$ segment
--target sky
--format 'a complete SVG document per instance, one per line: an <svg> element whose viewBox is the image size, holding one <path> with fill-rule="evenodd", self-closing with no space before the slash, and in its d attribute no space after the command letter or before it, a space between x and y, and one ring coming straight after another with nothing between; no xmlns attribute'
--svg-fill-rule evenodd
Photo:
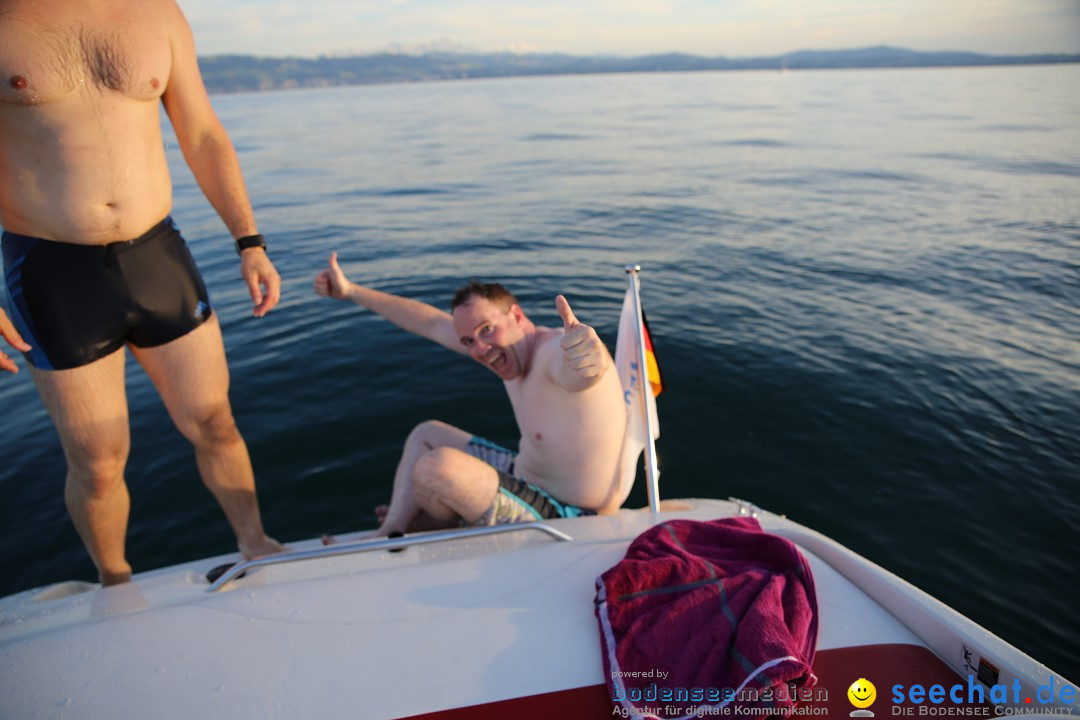
<svg viewBox="0 0 1080 720"><path fill-rule="evenodd" d="M959 50L995 54L1080 53L1080 0L178 0L194 29L199 55L244 54L273 57L366 54L388 50L415 52L432 48L487 52L557 52L573 54L631 56L671 52L730 57L773 56L804 49L851 49L883 44L924 51Z"/></svg>

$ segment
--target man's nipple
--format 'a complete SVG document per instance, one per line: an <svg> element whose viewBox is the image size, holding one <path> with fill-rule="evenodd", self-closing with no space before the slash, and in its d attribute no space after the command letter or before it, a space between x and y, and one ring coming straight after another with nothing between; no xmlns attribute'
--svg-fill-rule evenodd
<svg viewBox="0 0 1080 720"><path fill-rule="evenodd" d="M17 90L22 90L26 88L28 83L25 77L19 75L15 75L10 78L9 83L11 87Z"/></svg>

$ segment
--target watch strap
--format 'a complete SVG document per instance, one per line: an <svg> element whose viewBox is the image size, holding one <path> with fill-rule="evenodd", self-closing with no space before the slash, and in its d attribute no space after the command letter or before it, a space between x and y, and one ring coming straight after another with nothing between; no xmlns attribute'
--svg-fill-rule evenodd
<svg viewBox="0 0 1080 720"><path fill-rule="evenodd" d="M245 250L258 247L265 250L267 246L266 240L262 234L255 234L236 239L236 248L238 256Z"/></svg>

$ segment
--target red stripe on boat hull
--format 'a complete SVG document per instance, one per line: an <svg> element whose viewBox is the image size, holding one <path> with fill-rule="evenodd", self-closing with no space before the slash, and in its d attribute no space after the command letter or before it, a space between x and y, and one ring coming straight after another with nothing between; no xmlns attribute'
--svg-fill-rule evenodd
<svg viewBox="0 0 1080 720"><path fill-rule="evenodd" d="M548 693L455 709L413 716L406 720L552 720L572 720L590 718L610 718L612 714L612 704L605 685L597 685Z"/></svg>
<svg viewBox="0 0 1080 720"><path fill-rule="evenodd" d="M870 708L878 718L890 718L892 713L891 687L900 683L906 688L919 683L926 689L935 684L947 687L965 681L927 648L921 646L897 644L858 646L817 651L813 670L818 677L813 700L807 700L799 705L826 708L824 712L806 716L834 719L847 718L853 709L846 693L851 684L863 677L876 685L878 698ZM590 720L612 717L613 706L605 685L595 685L413 716L404 720ZM942 707L955 705L947 700Z"/></svg>

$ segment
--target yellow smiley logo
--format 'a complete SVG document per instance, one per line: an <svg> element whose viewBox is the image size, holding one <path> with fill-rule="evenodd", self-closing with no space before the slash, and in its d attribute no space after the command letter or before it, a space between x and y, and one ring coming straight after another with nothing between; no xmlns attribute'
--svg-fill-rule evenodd
<svg viewBox="0 0 1080 720"><path fill-rule="evenodd" d="M849 700L854 707L863 709L871 706L876 698L876 688L872 683L864 678L860 678L849 687L847 693Z"/></svg>

